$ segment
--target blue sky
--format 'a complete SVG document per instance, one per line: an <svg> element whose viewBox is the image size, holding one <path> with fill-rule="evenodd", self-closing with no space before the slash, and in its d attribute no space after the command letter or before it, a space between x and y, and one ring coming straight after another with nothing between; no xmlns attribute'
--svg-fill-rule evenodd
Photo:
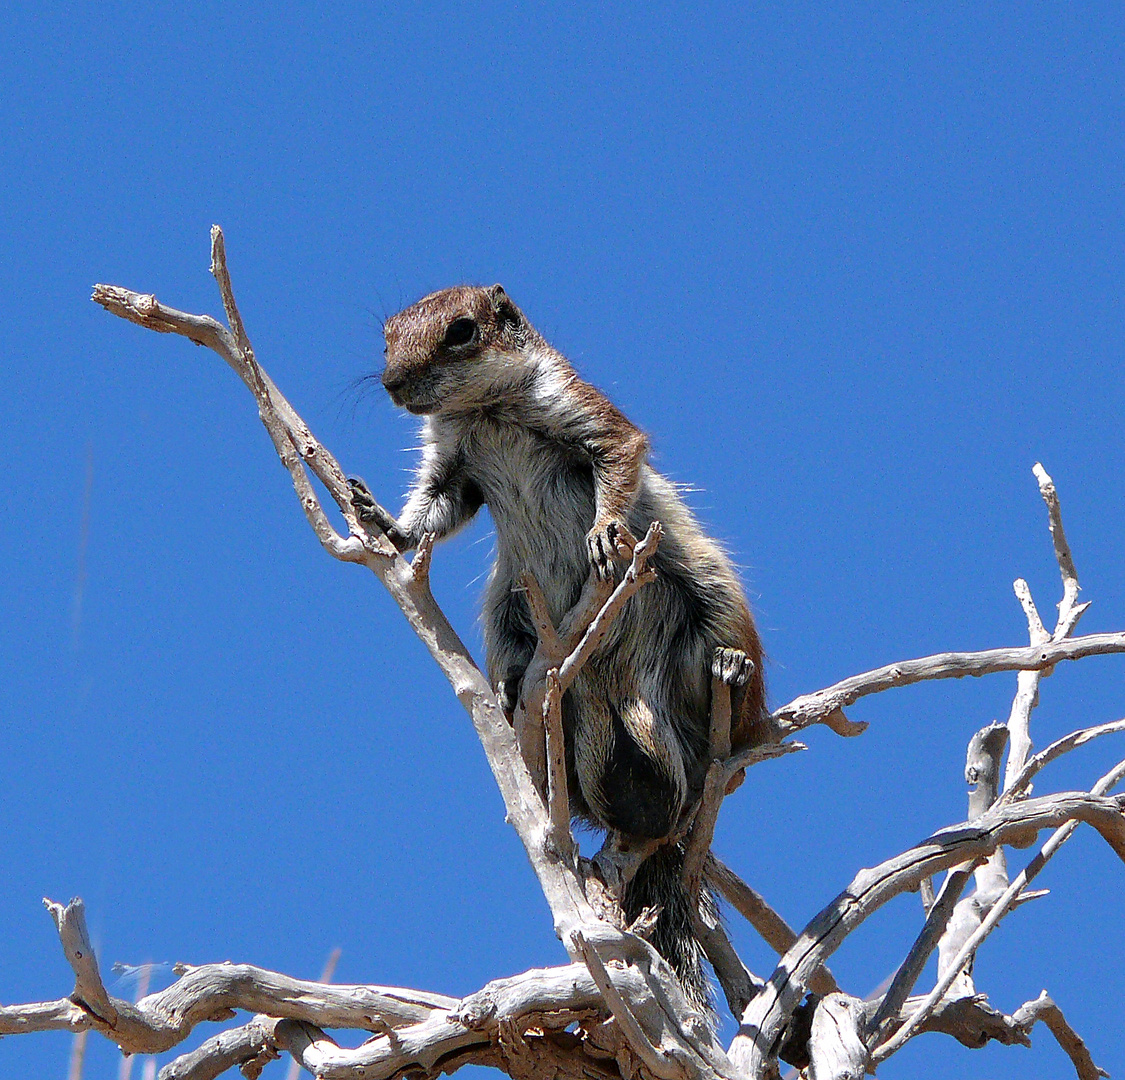
<svg viewBox="0 0 1125 1080"><path fill-rule="evenodd" d="M406 487L414 423L354 380L380 367L380 320L426 292L458 281L502 282L531 320L652 437L656 467L695 489L690 501L742 566L767 647L774 704L883 662L931 652L1024 643L1027 631L1010 583L1024 575L1048 618L1060 586L1030 465L1041 459L1058 484L1089 610L1082 631L1125 629L1123 430L1123 22L1118 5L452 5L118 5L12 6L5 14L0 123L0 353L6 417L0 630L4 719L0 748L0 1002L62 997L72 984L40 897L85 897L102 962L244 960L311 978L338 944L338 978L459 992L564 955L464 714L374 579L321 553L243 389L213 355L112 319L87 300L95 280L130 286L190 311L221 311L207 268L210 223L223 224L238 297L259 358L322 439L390 505ZM759 767L725 808L716 849L797 925L809 919L856 873L965 815L963 754L972 732L1008 711L1015 675L901 690L852 707L872 728L856 741L813 730L808 753ZM1006 1011L1048 988L1109 1070L1125 1068L1122 867L1095 837L1079 835L1041 877L1053 894L1010 917L977 960L978 987ZM1056 1077L1070 1068L1043 1029L1031 1049L966 1050L936 1035L915 1041L880 1076ZM1043 685L1035 741L1125 714L1122 661L1107 657L1060 670ZM915 896L882 911L831 962L847 989L865 994L893 970L922 921ZM435 589L456 625L479 648L476 612L492 542L486 517L436 555ZM63 1076L70 1037L44 1034L0 1043L0 1075ZM1125 751L1106 739L1051 767L1038 791L1088 785ZM91 1043L87 1078L116 1076L116 1050ZM748 963L767 973L769 954L735 923Z"/></svg>

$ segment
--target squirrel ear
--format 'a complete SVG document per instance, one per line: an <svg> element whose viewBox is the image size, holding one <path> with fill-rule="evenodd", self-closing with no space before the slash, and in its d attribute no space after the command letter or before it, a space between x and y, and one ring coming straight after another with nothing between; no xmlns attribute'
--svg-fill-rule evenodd
<svg viewBox="0 0 1125 1080"><path fill-rule="evenodd" d="M500 284L496 284L487 290L490 301L500 323L508 323L518 327L521 322L521 314Z"/></svg>

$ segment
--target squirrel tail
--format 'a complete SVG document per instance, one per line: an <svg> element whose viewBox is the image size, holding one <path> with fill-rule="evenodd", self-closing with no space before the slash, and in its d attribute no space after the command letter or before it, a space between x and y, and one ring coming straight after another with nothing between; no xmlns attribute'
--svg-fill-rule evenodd
<svg viewBox="0 0 1125 1080"><path fill-rule="evenodd" d="M650 938L651 944L674 969L688 996L713 1026L716 1019L711 985L703 965L703 951L694 934L690 896L683 880L685 851L682 844L662 846L643 862L626 888L623 906L627 919L636 919L647 906L660 909ZM705 885L700 892L700 909L711 914L716 913L715 900Z"/></svg>

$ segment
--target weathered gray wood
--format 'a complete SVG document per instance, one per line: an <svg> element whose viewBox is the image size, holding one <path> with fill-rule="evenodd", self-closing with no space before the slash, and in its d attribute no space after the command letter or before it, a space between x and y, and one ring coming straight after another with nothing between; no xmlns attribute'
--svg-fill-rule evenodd
<svg viewBox="0 0 1125 1080"><path fill-rule="evenodd" d="M1009 884L1004 848L998 848L986 858L972 867L976 882L973 893L961 899L947 916L947 923L937 943L939 980L945 976L948 966L959 953L964 942L968 939ZM968 801L969 820L979 819L995 804L999 795L1003 752L1009 741L1008 726L994 723L974 734L968 746L964 779L970 786ZM952 997L974 996L975 988L971 977L972 957L958 972L949 992Z"/></svg>
<svg viewBox="0 0 1125 1080"><path fill-rule="evenodd" d="M703 911L698 906L693 909L693 930L713 969L733 1016L740 1016L754 996L764 985L761 979L746 968L734 948L719 918Z"/></svg>
<svg viewBox="0 0 1125 1080"><path fill-rule="evenodd" d="M923 878L968 861L987 857L1001 844L1039 830L1080 821L1093 825L1121 858L1125 859L1125 799L1073 792L1036 799L1019 804L995 807L977 821L942 830L915 847L870 870L863 870L844 891L811 922L785 956L763 990L749 1006L728 1054L744 1076L758 1080L765 1074L775 1042L807 988L811 974L868 915L894 896L917 888Z"/></svg>
<svg viewBox="0 0 1125 1080"><path fill-rule="evenodd" d="M970 957L1012 906L1016 899L1075 830L1079 821L1087 818L1076 815L1065 820L1049 822L1056 829L1040 851L1012 882L1002 896L997 899L977 928L964 943L956 956L948 963L946 971L909 1021L871 1055L874 1062L884 1060L895 1052L917 1031L944 996ZM1104 796L1125 774L1125 760L1095 783L1089 798L1103 803ZM999 801L982 820L1002 815L1011 807ZM1034 803L1047 804L1060 797L1054 796L1043 799L1030 800L1017 806L1030 807ZM1119 843L1111 844L1120 857L1125 858L1125 848ZM1113 801L1119 806L1125 805L1125 799L1119 797Z"/></svg>
<svg viewBox="0 0 1125 1080"><path fill-rule="evenodd" d="M1037 646L992 649L976 652L947 652L894 663L848 678L821 690L801 696L775 711L773 715L784 733L791 733L823 720L835 710L840 710L865 696L922 681L985 675L1004 671L1039 670L1053 667L1062 661L1125 652L1125 632L1087 635Z"/></svg>
<svg viewBox="0 0 1125 1080"><path fill-rule="evenodd" d="M671 970L645 941L598 916L585 891L597 885L581 862L559 855L570 835L558 772L561 753L558 718L544 702L550 668L560 668L565 688L631 593L593 580L556 632L531 582L528 597L540 636L512 729L483 676L433 599L428 580L433 538L426 539L409 565L386 535L356 518L344 473L260 368L233 298L221 231L212 230L212 265L229 325L166 308L152 297L98 285L94 298L115 313L158 331L178 333L217 351L253 392L264 423L318 539L335 558L367 564L387 587L470 713L513 823L548 899L561 941L589 965L524 974L457 1004L407 991L409 1004L385 1002L356 1026L382 1034L354 1052L337 1047L320 1026L352 1026L318 998L319 1012L291 1008L266 972L229 992L200 992L192 1022L223 1016L274 993L270 1008L277 1044L288 1045L306 1066L325 1076L391 1076L404 1071L450 1069L473 1060L497 1065L520 1078L601 1076L595 1057L554 1040L554 1024L580 999L589 1014L613 1004L618 1018L595 1029L624 1075L636 1073L735 1079L736 1067L696 1022ZM822 961L849 930L885 899L964 859L981 860L974 901L995 894L1006 881L999 844L1025 845L1048 821L1061 821L1059 844L1080 819L1094 825L1121 856L1125 850L1118 803L1071 794L983 811L995 796L995 766L985 785L979 782L968 825L942 831L915 849L861 874L826 912L840 917L818 927L815 919L799 938L761 902L750 921L765 924L786 954L770 982L744 1012L765 1022L754 1040L767 1044L767 1027L791 1012L790 996L806 983L826 996L814 1011L810 1049L817 1078L854 1076L865 1007L840 994ZM1078 583L1051 480L1038 464L1035 471L1048 512L1064 590L1055 632L1048 637L1025 582L1015 586L1029 623L1032 648L942 654L887 666L795 700L774 714L774 732L782 736L810 723L824 723L842 735L858 734L865 726L848 720L842 708L866 694L917 681L1017 669L1022 673L1009 724L1018 745L1008 759L1009 804L1030 781L1028 722L1041 679L1060 660L1125 650L1125 633L1067 639L1087 605L1077 603ZM119 1013L111 1038L140 1050L168 1036L151 998L134 1006L106 996L91 955L92 971L79 972L74 1002L0 1008L0 1024L109 1029L104 1016ZM731 756L716 729L715 767L695 820L686 876L696 885L726 787L717 781L795 744ZM966 1038L991 1026L1014 1040L1022 1028L971 997L954 1004L939 997L907 1017L897 1032L954 1028ZM737 1006L758 989L718 924L696 927L729 997ZM251 1023L192 1067L210 1068L234 1046L268 1058L274 1043L250 1038ZM339 536L329 523L306 470L320 478L343 512L351 535ZM944 892L902 969L907 980L949 905ZM542 1034L525 1036L519 1030L536 1008L552 1003ZM651 575L636 551L627 586L638 589ZM513 995L527 1011L498 1015L491 1003ZM989 916L1030 894L1017 889L1000 897ZM890 1006L910 990L891 984ZM1053 1004L1039 1011L1062 1026ZM734 1044L746 1051L746 1024ZM884 1032L898 1022L884 1018L877 1026ZM746 901L738 878L730 890ZM183 992L194 971L173 988ZM1061 754L1085 739L1057 746ZM393 517L378 507L386 528Z"/></svg>
<svg viewBox="0 0 1125 1080"><path fill-rule="evenodd" d="M863 1004L859 1000L839 992L819 1000L814 1011L809 1041L810 1063L808 1070L809 1080L861 1080L865 1077L868 1054L861 1035L865 1020Z"/></svg>
<svg viewBox="0 0 1125 1080"><path fill-rule="evenodd" d="M1043 991L1039 998L1022 1006L1011 1017L1015 1023L1028 1030L1038 1021L1043 1021L1074 1065L1079 1080L1096 1080L1109 1077L1109 1073L1095 1065L1088 1048L1083 1040L1071 1027L1054 1001Z"/></svg>
<svg viewBox="0 0 1125 1080"><path fill-rule="evenodd" d="M104 987L86 925L82 899L74 898L66 906L44 898L44 903L54 920L67 961L75 972L76 982L71 999L101 1020L112 1026L118 1022L118 1011Z"/></svg>
<svg viewBox="0 0 1125 1080"><path fill-rule="evenodd" d="M1002 797L1006 801L1019 797L1026 789L1031 779L1045 766L1064 754L1100 736L1125 731L1125 719L1076 730L1057 740L1027 761L1023 768L1004 791Z"/></svg>
<svg viewBox="0 0 1125 1080"><path fill-rule="evenodd" d="M90 1013L69 999L61 999L49 1002L0 1006L0 1036L52 1030L67 1030L78 1033L87 1030L91 1025Z"/></svg>
<svg viewBox="0 0 1125 1080"><path fill-rule="evenodd" d="M707 879L750 924L776 953L783 955L798 941L798 935L761 895L744 881L712 853L707 864ZM834 977L826 966L820 964L810 977L809 989L824 997L839 990Z"/></svg>
<svg viewBox="0 0 1125 1080"><path fill-rule="evenodd" d="M868 1048L873 1048L896 1021L899 1013L931 955L941 939L960 896L974 869L971 864L965 868L959 868L950 872L933 904L929 908L924 926L907 956L895 974L889 987L880 1002L876 1013L865 1026L864 1040Z"/></svg>
<svg viewBox="0 0 1125 1080"><path fill-rule="evenodd" d="M633 1012L632 1008L610 977L609 973L594 948L589 945L580 931L576 930L573 935L575 947L582 956L593 979L610 1010L628 1039L630 1045L638 1054L654 1075L662 1080L683 1080L685 1073L682 1066L668 1050L653 1043Z"/></svg>
<svg viewBox="0 0 1125 1080"><path fill-rule="evenodd" d="M264 1017L257 1017L244 1026L226 1030L207 1040L195 1050L177 1058L159 1071L158 1080L213 1080L228 1070L259 1058L271 1044L278 1020Z"/></svg>
<svg viewBox="0 0 1125 1080"><path fill-rule="evenodd" d="M547 674L543 706L543 717L547 764L548 796L548 807L554 843L561 857L573 863L577 856L577 848L571 830L565 756L565 744L561 712L562 690L557 669L552 668Z"/></svg>

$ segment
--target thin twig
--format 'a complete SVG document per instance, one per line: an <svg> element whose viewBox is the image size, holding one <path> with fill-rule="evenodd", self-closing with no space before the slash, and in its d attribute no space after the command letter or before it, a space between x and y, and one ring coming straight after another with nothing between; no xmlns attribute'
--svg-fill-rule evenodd
<svg viewBox="0 0 1125 1080"><path fill-rule="evenodd" d="M972 874L975 864L955 869L948 874L937 898L929 908L926 921L912 948L895 974L891 984L881 1000L875 1016L868 1022L865 1040L868 1050L873 1048L891 1025L897 1022L898 1014L942 936L962 892Z"/></svg>
<svg viewBox="0 0 1125 1080"><path fill-rule="evenodd" d="M704 911L698 903L694 903L691 908L693 933L702 947L713 969L733 1016L740 1017L754 995L764 984L762 980L746 968L732 945L721 920L713 911Z"/></svg>
<svg viewBox="0 0 1125 1080"><path fill-rule="evenodd" d="M747 921L776 953L783 955L796 943L798 935L766 901L762 896L712 853L707 861L706 878ZM809 985L812 991L822 996L838 991L839 987L830 970L821 964L810 978Z"/></svg>
<svg viewBox="0 0 1125 1080"><path fill-rule="evenodd" d="M428 588L429 576L432 560L432 556L435 539L435 533L425 533L420 539L410 564L412 577L415 582Z"/></svg>
<svg viewBox="0 0 1125 1080"><path fill-rule="evenodd" d="M537 635L539 640L547 650L561 661L564 657L557 630L551 619L547 602L541 586L531 571L525 571L521 576L521 583Z"/></svg>
<svg viewBox="0 0 1125 1080"><path fill-rule="evenodd" d="M1077 617L1074 613L1077 596L1080 589L1076 569L1063 527L1060 504L1054 482L1038 461L1033 467L1033 472L1038 482L1041 494L1048 510L1050 530L1064 588L1064 595L1059 607L1059 617L1054 637L1058 637L1072 627L1071 618L1077 623Z"/></svg>
<svg viewBox="0 0 1125 1080"><path fill-rule="evenodd" d="M732 717L731 700L732 689L730 684L722 678L713 676L711 680L711 705L709 735L710 761L721 762L731 756L731 721Z"/></svg>
<svg viewBox="0 0 1125 1080"><path fill-rule="evenodd" d="M1108 1079L1110 1074L1095 1064L1085 1043L1069 1024L1060 1009L1044 990L1036 1000L1025 1004L1013 1014L1013 1020L1027 1031L1038 1021L1042 1021L1052 1033L1060 1046L1075 1066L1078 1080L1097 1080L1102 1077Z"/></svg>
<svg viewBox="0 0 1125 1080"><path fill-rule="evenodd" d="M702 794L686 845L682 878L689 895L692 910L698 906L705 865L709 852L718 815L725 792L726 778L721 762L713 761L707 770Z"/></svg>
<svg viewBox="0 0 1125 1080"><path fill-rule="evenodd" d="M1048 633L1043 625L1026 583L1021 578L1015 582L1015 591L1028 617L1029 637L1032 646L1040 645L1048 640L1059 641L1070 636L1088 604L1075 606L1079 586L1072 556L1063 531L1060 502L1053 482L1040 464L1036 462L1033 471L1048 512L1048 523L1064 588L1063 597L1058 606L1058 618L1053 632ZM1037 703L1041 679L1049 675L1053 669L1049 667L1035 671L1021 671L1008 722L1011 744L1005 773L1004 790L1008 789L1022 770L1033 748L1030 733L1030 716Z"/></svg>
<svg viewBox="0 0 1125 1080"><path fill-rule="evenodd" d="M576 849L570 826L570 813L567 786L564 734L561 711L562 690L557 669L548 671L543 710L548 770L548 805L553 842L560 853L569 860L573 860Z"/></svg>
<svg viewBox="0 0 1125 1080"><path fill-rule="evenodd" d="M1120 720L1077 730L1057 740L1027 761L1022 770L1005 790L1000 799L1007 801L1018 798L1027 787L1030 781L1043 767L1064 754L1102 735L1125 731L1125 719Z"/></svg>
<svg viewBox="0 0 1125 1080"><path fill-rule="evenodd" d="M977 929L964 944L944 975L908 1021L889 1039L872 1053L872 1061L876 1063L889 1057L910 1039L922 1025L957 977L963 967L1011 907L1015 900L1077 828L1078 821L1073 819L1057 827L1039 852L1011 883L995 903ZM1098 781L1090 791L1092 797L1104 796L1125 774L1125 760ZM994 810L1003 812L1009 807L998 802Z"/></svg>
<svg viewBox="0 0 1125 1080"><path fill-rule="evenodd" d="M894 663L853 676L816 692L800 696L774 712L773 716L783 733L790 733L820 721L864 696L923 681L983 675L1014 670L1040 670L1053 667L1063 661L1098 655L1125 653L1125 632L1086 635L1036 646L994 649L975 652L947 652Z"/></svg>
<svg viewBox="0 0 1125 1080"><path fill-rule="evenodd" d="M615 619L629 599L642 587L655 579L655 572L647 566L647 561L655 552L664 533L659 522L653 521L645 536L635 548L630 565L617 586L585 630L580 641L573 649L559 668L560 682L564 690L568 689L580 670L601 643Z"/></svg>
<svg viewBox="0 0 1125 1080"><path fill-rule="evenodd" d="M1026 581L1020 577L1012 584L1016 596L1024 610L1028 623L1031 644L1040 644L1049 640L1051 636L1042 623L1041 617L1035 604Z"/></svg>

